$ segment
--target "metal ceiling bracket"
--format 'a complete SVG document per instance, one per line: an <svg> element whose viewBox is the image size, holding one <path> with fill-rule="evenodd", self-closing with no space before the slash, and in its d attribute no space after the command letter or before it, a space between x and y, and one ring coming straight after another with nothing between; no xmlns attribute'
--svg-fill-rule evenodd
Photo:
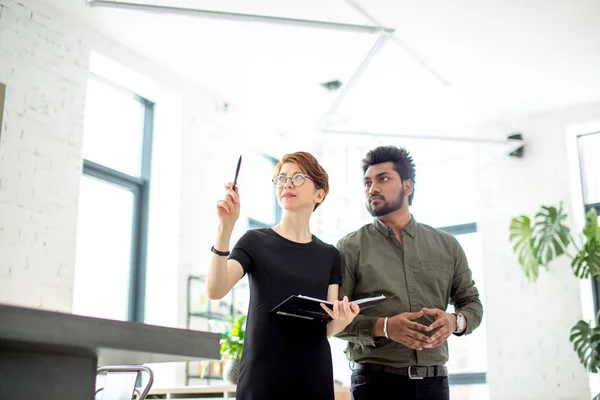
<svg viewBox="0 0 600 400"><path fill-rule="evenodd" d="M407 43L394 34L392 34L391 39L417 63L436 79L439 82L444 86L452 86L451 82L445 79L432 67ZM355 0L346 0L346 2L366 18L376 25L382 27L382 24Z"/></svg>

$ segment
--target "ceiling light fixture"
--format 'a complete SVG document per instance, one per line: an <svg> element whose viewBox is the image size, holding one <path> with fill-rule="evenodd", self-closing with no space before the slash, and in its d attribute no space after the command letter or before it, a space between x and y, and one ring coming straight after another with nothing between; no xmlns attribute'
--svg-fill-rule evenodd
<svg viewBox="0 0 600 400"><path fill-rule="evenodd" d="M96 0L84 0L89 7L96 8L102 8L122 10L132 10L153 13L190 16L204 18L216 19L232 21L253 22L313 28L356 32L373 34L383 30L393 32L394 29L384 27L315 20L288 18L263 15L238 13L201 9L176 7L138 3L133 3L118 1Z"/></svg>

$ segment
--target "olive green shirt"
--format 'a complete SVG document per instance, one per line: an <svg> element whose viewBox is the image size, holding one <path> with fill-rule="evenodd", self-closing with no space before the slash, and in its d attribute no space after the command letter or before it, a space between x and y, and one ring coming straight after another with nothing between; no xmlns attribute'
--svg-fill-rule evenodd
<svg viewBox="0 0 600 400"><path fill-rule="evenodd" d="M417 223L414 217L402 233L402 244L396 237L392 230L376 217L372 224L368 224L340 240L338 244L342 259L342 285L340 289L340 298L346 295L352 300L384 294L388 298L369 308L365 308L338 337L348 340L346 355L351 361L375 363L398 367L413 365L425 366L445 364L448 360L448 341L433 349L414 350L384 337L373 338L374 325L378 318L389 317L406 312L418 312L424 307L446 310L449 303L454 304L456 311L463 313L466 319L466 334L471 333L481 322L483 310L463 249L453 236L426 225ZM426 325L433 323L433 317L425 315L416 321ZM430 337L434 332L424 333Z"/></svg>

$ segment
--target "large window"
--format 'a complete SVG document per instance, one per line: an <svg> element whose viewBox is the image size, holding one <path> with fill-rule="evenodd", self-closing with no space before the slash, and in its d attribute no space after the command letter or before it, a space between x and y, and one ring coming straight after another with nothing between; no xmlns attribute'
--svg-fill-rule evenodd
<svg viewBox="0 0 600 400"><path fill-rule="evenodd" d="M83 172L80 188L73 312L78 314L120 320L143 321L144 313L145 271L153 111L153 103L92 74L88 82L84 123Z"/></svg>
<svg viewBox="0 0 600 400"><path fill-rule="evenodd" d="M579 155L584 204L586 213L591 209L594 208L599 216L598 221L600 224L600 156L600 132L579 136L577 140ZM596 280L592 278L592 281L596 314L600 309L600 286Z"/></svg>
<svg viewBox="0 0 600 400"><path fill-rule="evenodd" d="M578 137L578 144L582 179L583 195L585 204L590 206L599 207L600 203L600 132Z"/></svg>

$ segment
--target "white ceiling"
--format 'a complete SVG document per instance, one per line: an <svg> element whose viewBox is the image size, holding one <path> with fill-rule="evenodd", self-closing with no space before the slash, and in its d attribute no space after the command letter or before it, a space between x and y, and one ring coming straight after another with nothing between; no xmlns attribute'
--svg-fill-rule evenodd
<svg viewBox="0 0 600 400"><path fill-rule="evenodd" d="M442 0L421 1L407 0L270 0L261 1L132 0L136 2L292 18L372 25L378 22L395 30L395 40L389 40L375 55L363 74L349 90L330 121L339 129L374 132L441 136L450 135L464 136L467 127L503 118L600 100L600 2L593 0L498 0L494 1ZM318 84L335 78L347 83L377 39L378 35L250 22L237 22L131 11L83 7L83 0L47 0L56 7L79 18L94 29L192 81L211 88L224 95L242 122L271 134L309 129L327 112L336 97ZM410 47L447 85L418 63L402 44ZM505 132L480 132L493 139L505 139ZM369 16L359 12L353 3L359 5Z"/></svg>

